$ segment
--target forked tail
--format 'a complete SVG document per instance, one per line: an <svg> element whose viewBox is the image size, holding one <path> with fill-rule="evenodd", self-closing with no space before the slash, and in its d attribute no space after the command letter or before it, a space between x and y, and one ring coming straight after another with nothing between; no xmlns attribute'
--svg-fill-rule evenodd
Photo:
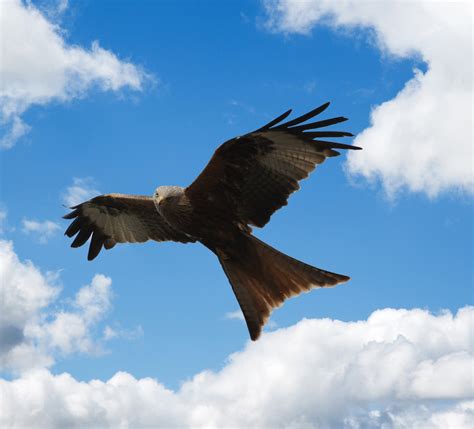
<svg viewBox="0 0 474 429"><path fill-rule="evenodd" d="M238 243L229 251L214 250L234 291L243 313L248 327L251 339L255 341L259 336L264 325L268 319L273 308L279 307L286 299L318 287L330 287L348 281L349 277L319 269L299 261L280 252L253 236L247 235L242 235Z"/></svg>

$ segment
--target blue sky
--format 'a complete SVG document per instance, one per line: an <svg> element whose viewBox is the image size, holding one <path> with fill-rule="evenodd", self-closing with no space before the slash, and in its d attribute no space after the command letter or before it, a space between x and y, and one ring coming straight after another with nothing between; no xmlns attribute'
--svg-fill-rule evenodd
<svg viewBox="0 0 474 429"><path fill-rule="evenodd" d="M33 2L49 21L59 25L65 44L89 50L94 40L117 58L136 67L140 90L125 80L116 90L108 90L100 79L66 97L56 96L32 103L17 115L31 128L8 149L1 150L1 207L6 214L2 239L11 241L20 261L29 260L44 273L49 271L59 273L55 284L62 287L60 295L43 311L50 316L74 307L75 294L98 273L111 278L111 306L90 328L90 338L100 345L101 353L55 351L51 374L67 372L77 380L108 379L121 370L137 378L152 377L174 390L203 369L218 371L229 363L229 355L244 348L249 338L244 322L225 316L239 308L217 259L204 246L169 243L118 246L88 263L85 248L71 249L62 232L66 227L64 201L75 178L83 189L150 195L158 185L187 185L198 175L220 143L256 128L291 107L297 115L331 100L326 117L343 115L350 119L342 127L358 135L371 126L372 109L398 96L418 68L423 75L429 69L429 55L413 46L413 54L391 50L390 40L383 49L372 27L346 26L340 22L318 24L318 17L298 28L282 21L270 23L270 3L242 2L87 1L70 4L59 13L55 2ZM351 282L333 289L312 291L289 301L273 313L270 332L292 326L303 319L366 320L377 308L422 309L438 314L444 308L454 313L472 302L473 258L472 191L464 183L441 182L433 188L412 185L409 178L393 190L381 174L368 178L342 155L322 165L263 230L255 229L255 234L281 251L313 265L352 276ZM51 221L61 226L42 241L34 231L25 232L23 220ZM410 142L400 133L407 163L416 162L416 139ZM102 332L107 325L117 331L117 337L105 342ZM379 132L380 141L397 145L397 139ZM19 375L6 369L1 374L9 381ZM435 134L439 127L426 121L418 127L432 126ZM436 178L440 171L431 169L427 174ZM4 131L12 124L6 118ZM364 150L371 151L372 140Z"/></svg>

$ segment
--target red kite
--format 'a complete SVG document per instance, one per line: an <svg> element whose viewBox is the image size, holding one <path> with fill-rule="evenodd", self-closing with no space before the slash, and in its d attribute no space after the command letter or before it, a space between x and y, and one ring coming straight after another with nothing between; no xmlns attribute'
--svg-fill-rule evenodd
<svg viewBox="0 0 474 429"><path fill-rule="evenodd" d="M186 188L175 186L160 186L152 196L138 196L119 194L100 195L74 207L64 218L74 220L64 233L69 237L76 235L71 247L81 247L92 235L88 255L89 260L95 259L102 248L110 249L118 243L154 241L200 242L217 256L243 312L252 341L257 339L273 308L280 306L286 299L313 288L333 286L348 281L349 277L316 268L292 258L274 249L252 235L252 226L263 227L274 212L286 204L291 193L299 189L299 182L327 158L339 155L335 149L361 149L354 146L324 140L320 138L353 136L349 132L318 130L344 121L348 118L339 117L302 124L325 110L329 102L291 121L280 123L290 114L291 109L259 129L226 142L217 149L206 167L192 184Z"/></svg>

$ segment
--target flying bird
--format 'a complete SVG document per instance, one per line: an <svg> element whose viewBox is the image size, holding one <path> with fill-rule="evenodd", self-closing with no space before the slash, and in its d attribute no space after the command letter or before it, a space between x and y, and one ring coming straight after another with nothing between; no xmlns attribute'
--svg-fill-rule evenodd
<svg viewBox="0 0 474 429"><path fill-rule="evenodd" d="M272 309L280 306L286 299L314 288L329 287L348 281L350 277L316 268L285 255L252 235L252 228L266 225L273 213L286 204L290 194L299 189L298 183L326 159L341 154L334 149L361 149L355 146L324 140L326 138L354 136L347 132L320 129L348 120L344 116L304 123L322 113L330 104L326 103L304 115L282 123L290 114L290 109L259 129L227 141L218 148L205 168L189 187L183 188L179 186L159 186L152 196L110 194L98 196L71 208L65 219L74 219L65 232L68 237L76 236L70 246L75 248L83 245L91 238L87 259L93 260L103 248L111 249L118 243L141 243L149 240L188 243L200 242L216 255L230 283L241 308L252 340L258 339Z"/></svg>

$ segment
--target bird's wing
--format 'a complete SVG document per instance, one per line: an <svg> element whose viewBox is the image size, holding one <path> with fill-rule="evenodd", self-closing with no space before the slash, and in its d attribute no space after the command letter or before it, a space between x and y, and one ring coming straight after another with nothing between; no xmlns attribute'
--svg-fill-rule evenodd
<svg viewBox="0 0 474 429"><path fill-rule="evenodd" d="M117 194L100 195L70 209L74 210L63 217L67 219L74 219L65 232L68 237L72 237L77 234L70 247L81 247L92 236L87 259L92 260L98 255L102 247L109 249L113 247L118 243L140 243L149 240L161 241L194 242L194 239L170 226L157 211L152 198L147 196L140 196Z"/></svg>
<svg viewBox="0 0 474 429"><path fill-rule="evenodd" d="M290 194L299 189L298 181L307 177L314 168L328 157L340 155L335 149L361 149L354 146L323 140L320 138L353 136L349 132L321 130L319 129L348 120L342 116L304 124L302 123L323 112L328 107L329 102L306 114L285 123L280 123L291 113L291 109L259 129L243 136L228 141L218 148L208 164L194 182L185 190L194 207L205 204L210 204L228 207L228 212L235 215L234 221L261 227L267 223L274 212L286 204Z"/></svg>

